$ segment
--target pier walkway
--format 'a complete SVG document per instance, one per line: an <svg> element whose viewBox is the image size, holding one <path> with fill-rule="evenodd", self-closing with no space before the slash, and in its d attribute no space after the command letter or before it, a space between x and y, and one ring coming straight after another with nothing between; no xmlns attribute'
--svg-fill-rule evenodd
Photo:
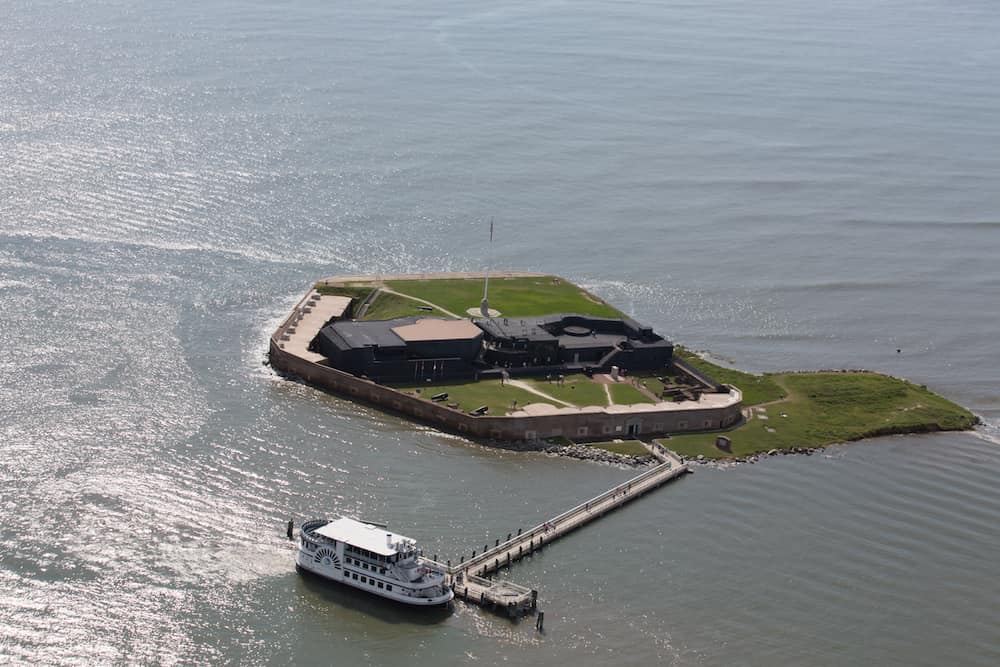
<svg viewBox="0 0 1000 667"><path fill-rule="evenodd" d="M504 611L513 617L533 612L537 602L537 591L505 581L492 581L486 576L536 551L561 537L677 477L689 471L688 465L660 445L653 443L646 446L660 462L631 479L527 531L509 534L506 540L497 539L492 549L487 544L482 552L474 551L472 557L466 560L464 555L458 564L428 561L446 572L457 597L474 603Z"/></svg>

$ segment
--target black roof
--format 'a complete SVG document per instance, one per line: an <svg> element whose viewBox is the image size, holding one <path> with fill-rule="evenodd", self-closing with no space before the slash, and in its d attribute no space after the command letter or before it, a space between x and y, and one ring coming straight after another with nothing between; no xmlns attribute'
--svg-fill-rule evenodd
<svg viewBox="0 0 1000 667"><path fill-rule="evenodd" d="M338 321L323 328L323 332L332 343L342 350L367 347L390 348L405 348L406 344L392 329L399 326L413 323L420 318L414 317L389 320L356 321L348 320Z"/></svg>
<svg viewBox="0 0 1000 667"><path fill-rule="evenodd" d="M557 337L539 326L543 323L552 320L552 316L538 318L489 318L477 319L473 322L493 338L526 340L539 342L546 341L556 341Z"/></svg>

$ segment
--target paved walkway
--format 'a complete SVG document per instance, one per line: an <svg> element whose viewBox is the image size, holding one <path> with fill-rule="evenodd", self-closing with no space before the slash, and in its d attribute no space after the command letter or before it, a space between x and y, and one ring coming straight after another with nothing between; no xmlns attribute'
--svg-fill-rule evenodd
<svg viewBox="0 0 1000 667"><path fill-rule="evenodd" d="M456 319L468 319L464 317L447 310L435 303L396 291L386 287L381 287L380 291L409 299L416 302L422 303L426 305L431 306L447 315Z"/></svg>
<svg viewBox="0 0 1000 667"><path fill-rule="evenodd" d="M505 383L528 392L539 396L549 401L561 404L568 407L578 407L575 405L553 397L537 389L528 383L520 380L506 380Z"/></svg>

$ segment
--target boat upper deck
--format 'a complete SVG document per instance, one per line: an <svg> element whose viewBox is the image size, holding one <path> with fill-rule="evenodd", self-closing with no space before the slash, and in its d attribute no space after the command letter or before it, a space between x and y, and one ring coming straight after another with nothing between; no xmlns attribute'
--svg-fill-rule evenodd
<svg viewBox="0 0 1000 667"><path fill-rule="evenodd" d="M328 523L312 530L314 533L381 556L390 556L412 552L415 547L415 541L410 538L390 532L384 528L345 517Z"/></svg>

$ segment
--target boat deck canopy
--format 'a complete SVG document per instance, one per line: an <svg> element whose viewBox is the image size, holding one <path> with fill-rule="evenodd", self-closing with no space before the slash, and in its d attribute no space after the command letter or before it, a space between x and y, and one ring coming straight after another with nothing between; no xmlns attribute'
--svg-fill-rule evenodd
<svg viewBox="0 0 1000 667"><path fill-rule="evenodd" d="M379 555L388 556L407 551L414 546L415 542L410 538L393 533L381 527L368 524L348 518L341 518L326 524L313 532L331 539L343 542Z"/></svg>

